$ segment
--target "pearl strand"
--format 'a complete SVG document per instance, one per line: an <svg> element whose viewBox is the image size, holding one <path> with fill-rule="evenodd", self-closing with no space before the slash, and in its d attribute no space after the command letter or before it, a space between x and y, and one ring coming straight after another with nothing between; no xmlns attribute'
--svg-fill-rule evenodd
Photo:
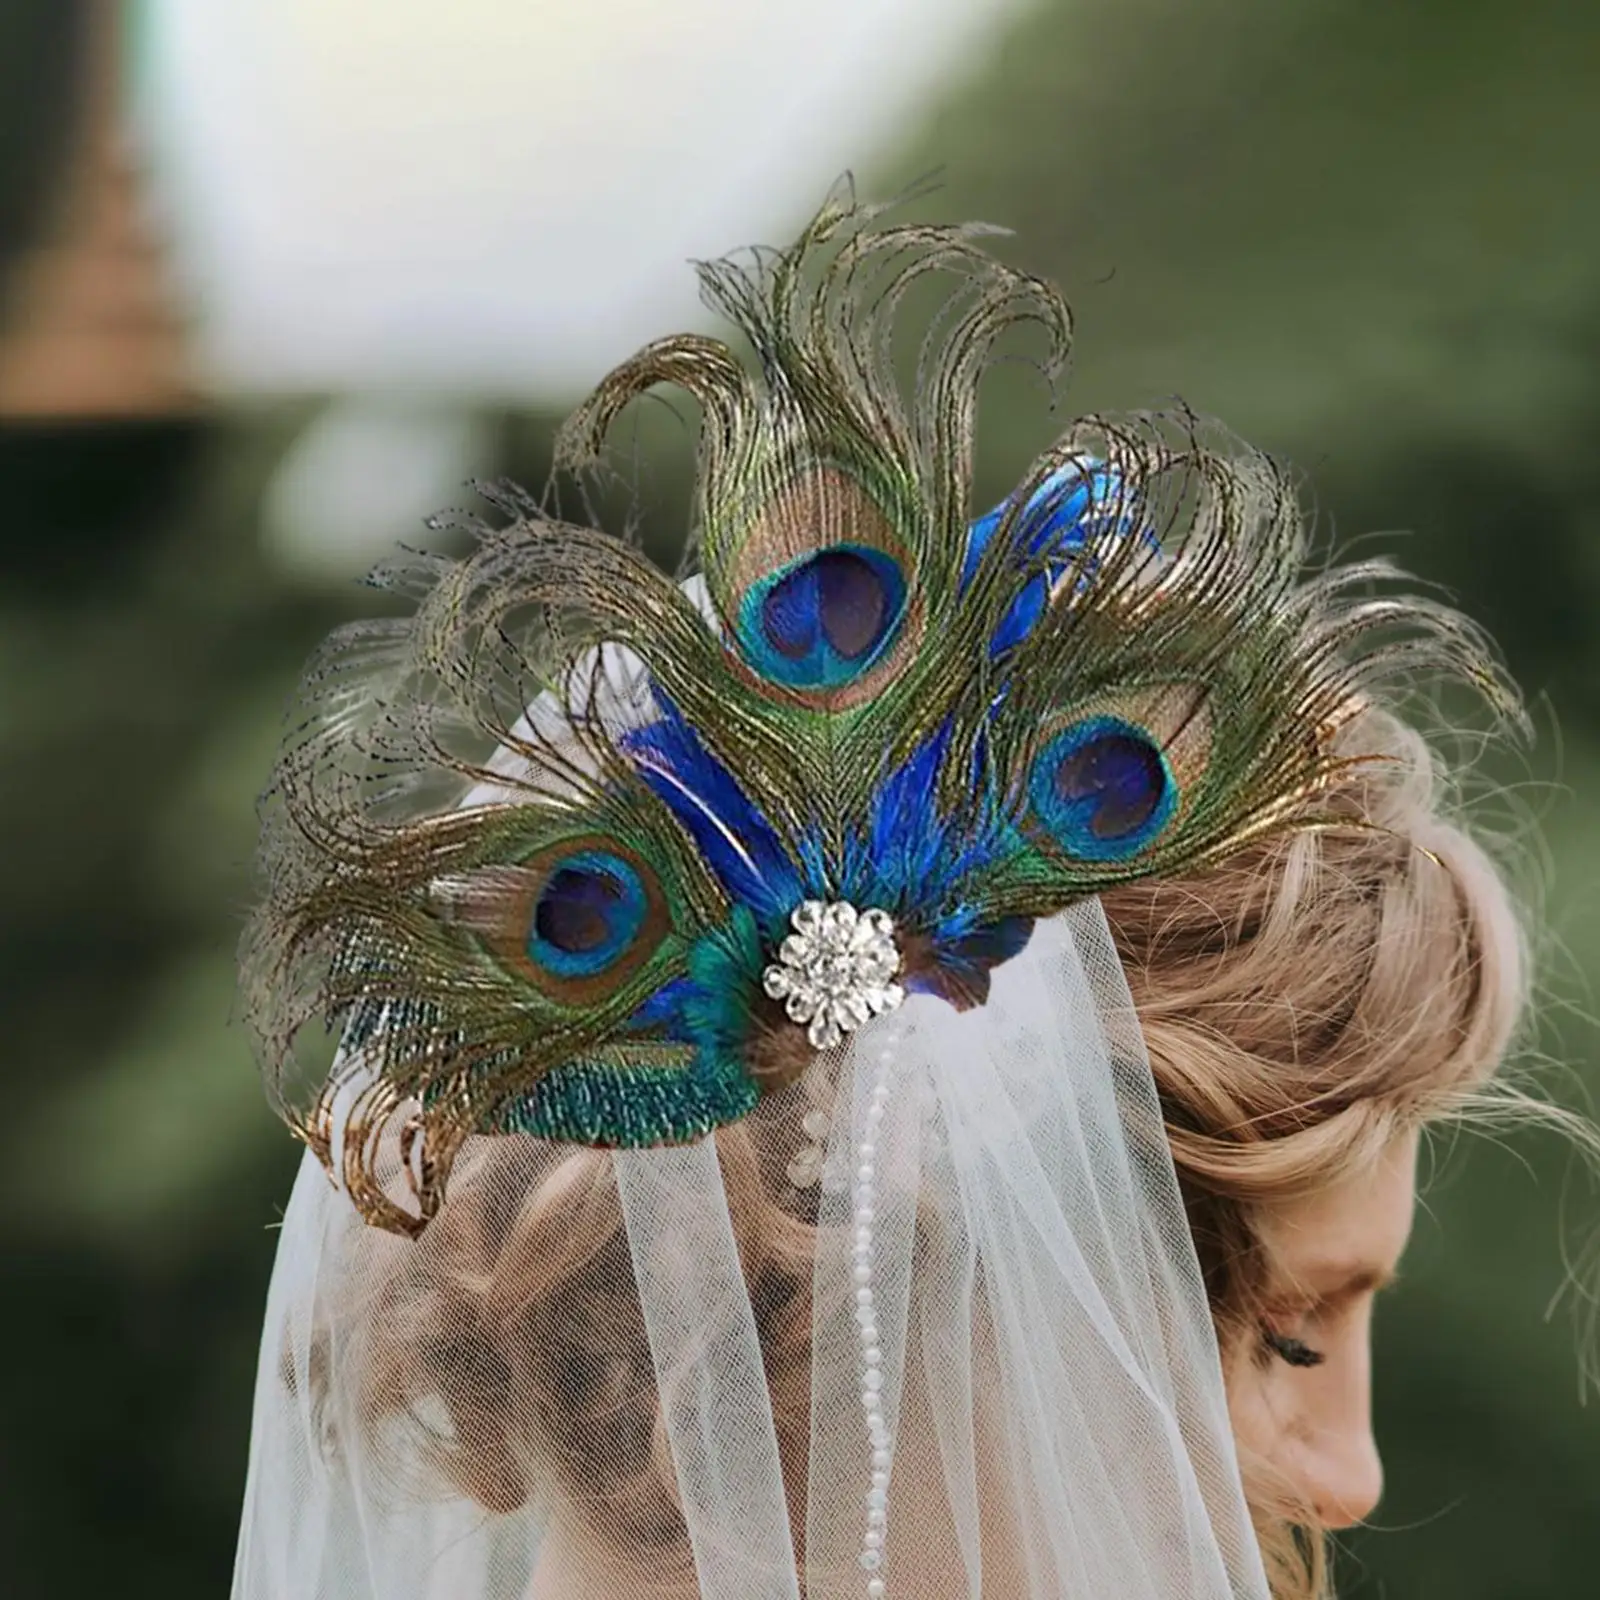
<svg viewBox="0 0 1600 1600"><path fill-rule="evenodd" d="M882 1600L886 1593L885 1579L878 1573L883 1564L886 1539L888 1482L891 1456L887 1423L883 1411L883 1370L872 1278L873 1232L875 1213L877 1139L890 1093L884 1078L892 1053L892 1046L886 1046L879 1056L876 1080L868 1102L864 1133L856 1149L854 1225L854 1280L856 1287L856 1317L860 1333L862 1360L862 1401L870 1447L871 1474L860 1564L869 1575L866 1587L867 1600Z"/></svg>

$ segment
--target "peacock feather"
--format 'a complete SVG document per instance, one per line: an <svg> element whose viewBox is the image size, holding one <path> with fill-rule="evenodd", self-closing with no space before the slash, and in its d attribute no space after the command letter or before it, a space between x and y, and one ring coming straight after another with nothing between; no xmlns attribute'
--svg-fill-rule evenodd
<svg viewBox="0 0 1600 1600"><path fill-rule="evenodd" d="M453 1156L473 1133L511 1132L618 1147L688 1141L742 1117L871 1011L911 989L966 1008L986 998L991 970L1024 947L1034 922L1124 879L1196 869L1271 829L1318 824L1316 794L1361 753L1338 734L1390 673L1424 664L1462 669L1507 709L1511 695L1473 627L1437 602L1393 594L1384 562L1307 571L1309 530L1291 477L1266 458L1212 437L1185 413L1075 421L1003 504L975 518L971 491L976 394L1000 337L1031 326L1054 375L1070 347L1070 314L1052 287L987 255L981 228L899 226L839 195L786 251L700 267L706 300L739 330L755 359L700 334L655 342L606 377L560 435L560 464L578 474L598 465L617 417L641 394L672 384L698 401L703 417L685 582L668 579L635 546L504 487L488 491L497 519L440 521L471 535L461 560L405 554L372 578L413 602L408 615L340 629L315 657L262 813L266 891L243 950L248 1009L280 1106L373 1222L413 1233L437 1210ZM949 284L909 382L897 374L894 335L908 292L935 275ZM835 1001L801 995L808 939L859 965L869 987ZM341 1032L334 1074L301 1059L310 1021ZM412 1205L378 1160L386 1132L398 1128Z"/></svg>

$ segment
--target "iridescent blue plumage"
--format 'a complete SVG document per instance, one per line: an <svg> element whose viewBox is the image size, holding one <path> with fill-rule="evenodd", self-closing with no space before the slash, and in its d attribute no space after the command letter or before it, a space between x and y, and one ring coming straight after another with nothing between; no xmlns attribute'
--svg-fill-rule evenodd
<svg viewBox="0 0 1600 1600"><path fill-rule="evenodd" d="M673 704L658 688L653 696L661 715L655 720L620 737L619 748L647 786L682 824L732 901L747 907L768 932L781 926L805 892L798 866L776 831L728 771L711 754Z"/></svg>
<svg viewBox="0 0 1600 1600"><path fill-rule="evenodd" d="M895 560L884 552L860 546L838 545L790 563L752 586L741 602L735 634L748 663L777 683L810 689L839 687L866 671L892 642L905 614L906 579Z"/></svg>
<svg viewBox="0 0 1600 1600"><path fill-rule="evenodd" d="M940 791L939 778L952 757L952 729L948 724L938 730L875 787L864 820L832 841L815 831L801 836L797 844L813 893L879 906L937 927L948 906L959 902L961 885L1019 848L1021 841L1003 796L995 788L992 775L977 771L958 808Z"/></svg>
<svg viewBox="0 0 1600 1600"><path fill-rule="evenodd" d="M635 867L609 852L587 850L568 856L550 875L533 909L533 922L528 935L528 957L563 978L591 977L604 971L634 942L649 912L646 892Z"/></svg>
<svg viewBox="0 0 1600 1600"><path fill-rule="evenodd" d="M950 728L942 728L876 787L864 824L831 839L819 829L803 830L786 849L776 828L709 752L673 707L658 694L664 715L620 741L645 780L685 826L734 902L754 943L741 950L748 966L761 943L781 938L793 906L805 899L838 900L884 908L921 936L917 968L906 975L909 989L946 992L940 969L948 965L958 976L961 991L975 987L977 974L1021 949L1031 919L1008 919L997 933L982 929L977 913L962 898L961 887L968 879L1026 847L999 794L985 792L981 763L976 764L970 804L956 811L940 800L937 780L949 756ZM635 1016L632 1026L658 1026L673 1037L701 1037L682 1022L687 1004L706 1005L694 986L679 983Z"/></svg>
<svg viewBox="0 0 1600 1600"><path fill-rule="evenodd" d="M1076 568L1080 584L1093 572L1094 547L1098 542L1139 532L1129 515L1123 482L1113 469L1089 459L1073 460L1056 469L1029 494L1011 529L1010 538L1021 559L1041 567L1024 585L991 639L990 652L996 657L1017 646L1039 622L1050 602L1053 587ZM963 588L972 582L982 555L1017 502L1014 494L970 525L962 571Z"/></svg>
<svg viewBox="0 0 1600 1600"><path fill-rule="evenodd" d="M1117 717L1099 716L1076 723L1052 738L1040 754L1029 785L1033 811L1065 850L1086 861L1114 861L1137 854L1167 825L1178 802L1178 788L1167 759L1148 731Z"/></svg>

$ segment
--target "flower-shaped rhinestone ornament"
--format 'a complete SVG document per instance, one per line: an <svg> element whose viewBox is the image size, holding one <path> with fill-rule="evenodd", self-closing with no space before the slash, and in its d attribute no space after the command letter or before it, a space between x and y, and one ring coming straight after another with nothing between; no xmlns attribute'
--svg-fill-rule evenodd
<svg viewBox="0 0 1600 1600"><path fill-rule="evenodd" d="M904 999L904 989L895 980L902 960L894 939L894 922L887 912L875 908L859 912L851 903L809 900L798 906L791 915L792 931L779 948L777 961L764 969L763 986L768 996L784 1001L790 1019L807 1027L807 1036L814 1050L828 1050L871 1018L894 1010Z"/></svg>

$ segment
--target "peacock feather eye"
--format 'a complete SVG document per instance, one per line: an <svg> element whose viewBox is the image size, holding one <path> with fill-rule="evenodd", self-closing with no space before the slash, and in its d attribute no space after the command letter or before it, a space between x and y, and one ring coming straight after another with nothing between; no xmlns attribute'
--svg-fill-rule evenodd
<svg viewBox="0 0 1600 1600"><path fill-rule="evenodd" d="M649 914L649 899L638 871L620 855L590 849L568 857L550 871L534 903L527 943L528 960L562 978L591 978L605 972L633 947Z"/></svg>
<svg viewBox="0 0 1600 1600"><path fill-rule="evenodd" d="M834 689L854 680L879 659L898 633L906 611L906 580L897 562L885 552L858 545L837 545L796 560L750 588L741 607L740 640L746 659L761 666L770 677L790 688Z"/></svg>
<svg viewBox="0 0 1600 1600"><path fill-rule="evenodd" d="M445 922L473 936L508 974L532 987L553 1005L579 1007L601 1004L637 974L658 951L672 928L673 913L662 877L642 855L603 834L589 833L551 843L514 862L483 866L435 880L429 890L429 907Z"/></svg>
<svg viewBox="0 0 1600 1600"><path fill-rule="evenodd" d="M863 483L842 466L813 464L771 490L751 512L737 534L723 534L707 546L706 581L741 668L764 689L776 690L819 711L842 712L867 703L900 674L921 642L923 629L914 542L884 508L890 496Z"/></svg>
<svg viewBox="0 0 1600 1600"><path fill-rule="evenodd" d="M1076 722L1049 740L1034 767L1030 784L1031 809L1063 850L1080 859L1117 862L1137 854L1151 843L1171 821L1178 804L1178 786L1162 746L1146 729L1116 716L1095 716Z"/></svg>

